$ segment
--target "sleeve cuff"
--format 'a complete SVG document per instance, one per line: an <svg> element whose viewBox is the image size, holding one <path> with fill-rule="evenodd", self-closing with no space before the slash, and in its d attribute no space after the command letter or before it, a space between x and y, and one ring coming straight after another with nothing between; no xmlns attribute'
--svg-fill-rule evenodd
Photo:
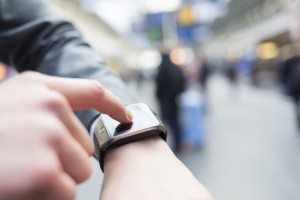
<svg viewBox="0 0 300 200"><path fill-rule="evenodd" d="M97 118L95 118L93 122L91 124L89 132L90 137L93 142L93 140L94 130L96 126L97 122Z"/></svg>

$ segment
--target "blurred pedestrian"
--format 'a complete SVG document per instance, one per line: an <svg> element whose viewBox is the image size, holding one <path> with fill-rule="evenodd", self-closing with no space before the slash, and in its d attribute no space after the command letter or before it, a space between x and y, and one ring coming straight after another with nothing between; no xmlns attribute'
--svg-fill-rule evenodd
<svg viewBox="0 0 300 200"><path fill-rule="evenodd" d="M182 136L181 149L184 152L192 152L203 147L205 144L204 115L205 117L205 102L204 97L199 90L195 83L190 82L188 88L180 95L179 102L179 111L181 131Z"/></svg>
<svg viewBox="0 0 300 200"><path fill-rule="evenodd" d="M183 92L185 88L185 78L183 73L181 69L171 61L169 54L163 53L162 56L162 61L158 69L158 73L156 79L156 95L159 102L162 118L162 119L170 128L172 133L173 133L175 145L174 146L174 151L176 152L180 151L180 143L181 139L178 112L178 106L176 100L179 94Z"/></svg>
<svg viewBox="0 0 300 200"><path fill-rule="evenodd" d="M226 74L230 83L234 86L235 85L237 85L238 79L238 75L235 63L229 63L229 65L228 65L226 70Z"/></svg>
<svg viewBox="0 0 300 200"><path fill-rule="evenodd" d="M200 58L202 59L198 61L199 63L198 62L199 68L199 81L201 85L202 90L205 94L207 90L207 84L209 77L211 74L210 66L209 65L206 59L206 58L202 57L204 58Z"/></svg>
<svg viewBox="0 0 300 200"><path fill-rule="evenodd" d="M284 92L292 97L295 104L297 119L297 123L300 130L300 56L296 55L292 57L283 62L280 73L281 81L282 84L285 91Z"/></svg>

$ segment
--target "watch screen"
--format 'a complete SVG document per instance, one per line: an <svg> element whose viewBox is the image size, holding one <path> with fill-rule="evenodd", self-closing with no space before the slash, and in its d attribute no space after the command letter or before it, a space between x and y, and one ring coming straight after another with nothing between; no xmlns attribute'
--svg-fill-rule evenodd
<svg viewBox="0 0 300 200"><path fill-rule="evenodd" d="M156 118L149 108L144 104L133 104L135 105L131 105L127 106L127 109L130 110L133 115L133 121L130 123L125 124L117 121L106 115L105 114L101 115L102 120L107 130L112 137L132 132L141 130L155 126L158 126L159 124L158 120Z"/></svg>

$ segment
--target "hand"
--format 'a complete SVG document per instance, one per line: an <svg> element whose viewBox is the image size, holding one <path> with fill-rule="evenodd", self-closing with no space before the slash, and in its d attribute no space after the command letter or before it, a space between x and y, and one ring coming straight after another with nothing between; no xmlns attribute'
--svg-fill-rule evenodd
<svg viewBox="0 0 300 200"><path fill-rule="evenodd" d="M191 173L175 156L164 141L158 137L153 137L147 139L125 145L109 150L106 155L104 165L105 171L100 200L142 200L212 200L210 193L197 181Z"/></svg>
<svg viewBox="0 0 300 200"><path fill-rule="evenodd" d="M72 112L72 109L76 109L95 108L108 114L120 121L126 122L130 121L131 115L126 110L119 100L101 86L98 82L86 80L76 79L59 78L42 75L37 73L29 72L17 76L5 82L0 85L0 189L0 199L7 200L28 199L32 200L37 199L46 199L65 200L74 199L76 183L79 183L85 180L90 176L92 168L89 158L92 154L94 149L86 130Z"/></svg>

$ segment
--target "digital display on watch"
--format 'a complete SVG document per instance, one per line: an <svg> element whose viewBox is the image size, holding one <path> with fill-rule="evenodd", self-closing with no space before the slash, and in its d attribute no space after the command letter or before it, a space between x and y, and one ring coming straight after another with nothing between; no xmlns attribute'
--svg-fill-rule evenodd
<svg viewBox="0 0 300 200"><path fill-rule="evenodd" d="M101 117L109 134L113 137L131 132L133 132L145 129L151 127L159 125L158 121L155 117L152 112L148 107L144 106L140 106L130 105L132 106L127 106L127 109L130 110L133 115L133 120L131 123L123 124L113 119L107 115L103 114Z"/></svg>

